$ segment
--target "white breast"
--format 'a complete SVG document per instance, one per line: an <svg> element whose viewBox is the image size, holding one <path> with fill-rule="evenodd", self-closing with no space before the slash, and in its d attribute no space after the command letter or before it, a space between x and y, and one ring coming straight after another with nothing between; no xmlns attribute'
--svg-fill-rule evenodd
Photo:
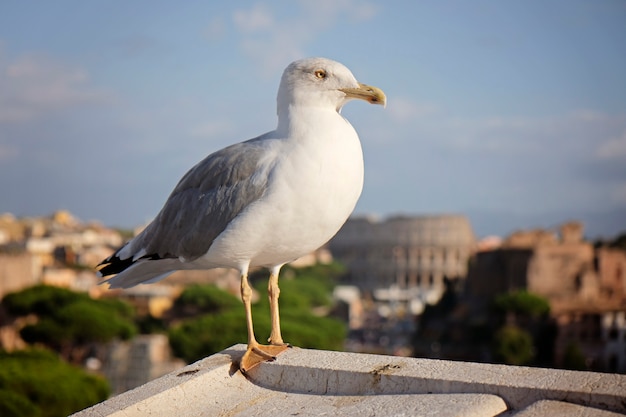
<svg viewBox="0 0 626 417"><path fill-rule="evenodd" d="M274 167L270 174L270 180L266 194L237 217L214 242L206 256L199 261L203 263L237 268L248 263L252 266L274 266L290 261L311 252L326 243L340 228L352 212L361 193L363 182L363 156L358 136L350 124L335 111L300 119L299 125L282 134L289 137L273 149ZM320 132L319 125L325 128Z"/></svg>

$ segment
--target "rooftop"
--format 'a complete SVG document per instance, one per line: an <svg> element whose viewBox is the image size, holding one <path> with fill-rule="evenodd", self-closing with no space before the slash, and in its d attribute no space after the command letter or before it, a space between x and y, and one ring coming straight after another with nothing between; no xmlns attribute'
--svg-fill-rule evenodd
<svg viewBox="0 0 626 417"><path fill-rule="evenodd" d="M264 363L251 370L247 378L238 371L238 362L245 351L245 345L236 345L144 385L77 413L73 417L188 416L276 416L288 415L309 416L330 415L357 416L412 416L416 415L451 416L589 416L598 417L623 416L626 412L626 375L558 370L338 352L292 348L270 363Z"/></svg>

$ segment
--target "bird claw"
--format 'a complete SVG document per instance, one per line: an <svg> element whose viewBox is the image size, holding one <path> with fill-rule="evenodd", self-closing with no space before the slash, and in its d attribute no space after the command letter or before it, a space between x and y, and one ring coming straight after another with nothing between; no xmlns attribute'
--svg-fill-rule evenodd
<svg viewBox="0 0 626 417"><path fill-rule="evenodd" d="M280 345L261 345L257 344L253 346L249 346L240 363L240 371L245 374L254 367L263 362L270 362L275 360L276 356L288 349L290 347L288 344Z"/></svg>

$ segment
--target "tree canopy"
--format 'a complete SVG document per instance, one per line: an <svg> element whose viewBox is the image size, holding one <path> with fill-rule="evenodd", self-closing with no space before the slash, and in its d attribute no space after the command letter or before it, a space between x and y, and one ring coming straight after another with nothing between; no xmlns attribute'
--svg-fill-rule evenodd
<svg viewBox="0 0 626 417"><path fill-rule="evenodd" d="M222 350L234 344L247 342L247 332L243 305L238 297L234 296L211 285L193 285L184 290L175 302L175 307L178 311L201 312L199 316L191 317L183 314L184 320L169 329L170 343L176 355L190 362ZM333 275L341 272L337 266L319 266L305 269L286 269L285 277L280 282L281 293L280 297L281 327L285 341L301 347L335 350L342 349L346 333L345 325L339 321L328 317L320 317L312 313L313 308L330 306ZM258 302L253 305L253 316L256 336L261 343L270 333L269 303L267 296L267 274L264 279L255 278L255 288L260 294Z"/></svg>
<svg viewBox="0 0 626 417"><path fill-rule="evenodd" d="M63 417L106 399L109 394L109 386L103 378L90 374L61 360L52 352L39 349L30 349L9 353L0 351L0 415L4 417Z"/></svg>
<svg viewBox="0 0 626 417"><path fill-rule="evenodd" d="M183 316L195 316L201 314L218 313L241 306L241 301L236 297L212 285L193 284L185 288L174 302L174 311L176 315Z"/></svg>
<svg viewBox="0 0 626 417"><path fill-rule="evenodd" d="M57 287L39 285L17 292L6 295L3 300L3 306L10 315L18 317L33 314L37 316L36 321L23 327L19 333L26 343L43 345L61 353L64 358L71 362L78 362L84 359L85 347L91 343L106 342L115 338L130 339L137 331L132 319L134 314L131 306L119 300L95 300L84 294Z"/></svg>
<svg viewBox="0 0 626 417"><path fill-rule="evenodd" d="M509 312L532 318L539 318L547 316L549 314L550 308L549 302L543 297L533 294L525 290L520 290L502 294L495 297L494 306L501 312Z"/></svg>
<svg viewBox="0 0 626 417"><path fill-rule="evenodd" d="M499 362L510 365L526 365L531 363L535 356L535 352L533 344L533 337L529 332L516 326L504 326L497 331L494 338L494 344L493 348L495 359Z"/></svg>

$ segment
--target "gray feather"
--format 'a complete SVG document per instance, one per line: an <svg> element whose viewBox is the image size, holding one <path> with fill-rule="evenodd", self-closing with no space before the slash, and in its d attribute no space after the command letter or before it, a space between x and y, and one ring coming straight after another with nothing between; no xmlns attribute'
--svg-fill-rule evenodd
<svg viewBox="0 0 626 417"><path fill-rule="evenodd" d="M134 253L143 247L148 255L156 255L160 258L182 257L186 260L193 260L205 254L215 239L242 210L262 196L267 186L267 172L260 172L256 169L265 151L257 144L261 137L233 145L210 155L190 170L180 181L155 219L132 243Z"/></svg>

